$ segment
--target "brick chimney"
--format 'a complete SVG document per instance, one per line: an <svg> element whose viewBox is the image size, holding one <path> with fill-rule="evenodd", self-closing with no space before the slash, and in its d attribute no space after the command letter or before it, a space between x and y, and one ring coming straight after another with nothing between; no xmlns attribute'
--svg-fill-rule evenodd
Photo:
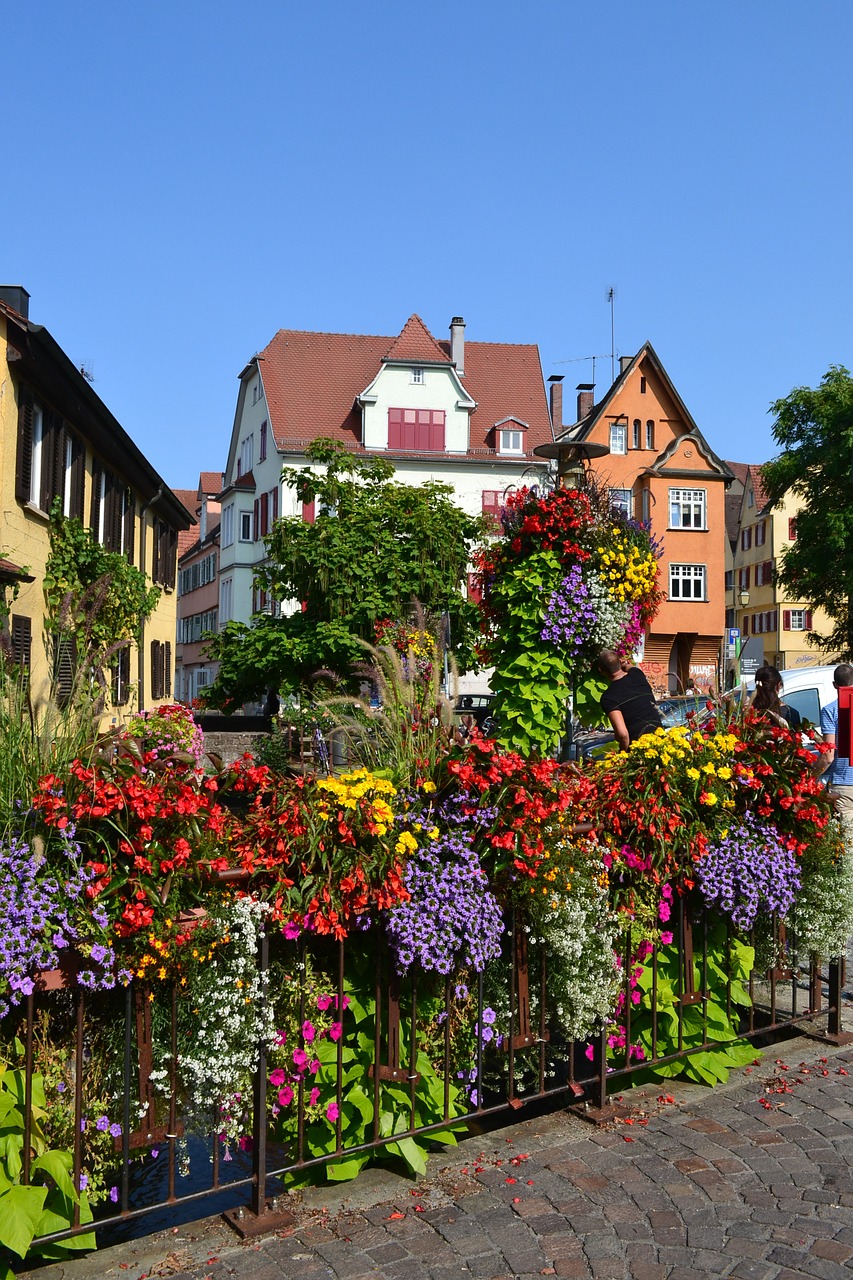
<svg viewBox="0 0 853 1280"><path fill-rule="evenodd" d="M562 375L553 375L549 377L550 412L553 435L561 434L563 428L563 400Z"/></svg>
<svg viewBox="0 0 853 1280"><path fill-rule="evenodd" d="M577 420L580 421L585 418L593 406L595 384L578 384L577 389Z"/></svg>
<svg viewBox="0 0 853 1280"><path fill-rule="evenodd" d="M458 375L464 376L464 334L465 324L462 317L457 316L452 318L450 325L450 339L451 359L455 363Z"/></svg>

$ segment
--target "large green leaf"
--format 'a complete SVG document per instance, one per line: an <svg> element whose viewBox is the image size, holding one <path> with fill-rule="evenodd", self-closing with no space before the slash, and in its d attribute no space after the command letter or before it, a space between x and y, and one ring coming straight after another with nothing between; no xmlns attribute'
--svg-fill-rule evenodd
<svg viewBox="0 0 853 1280"><path fill-rule="evenodd" d="M14 1185L0 1196L0 1243L22 1258L26 1256L35 1233L42 1211L47 1192L47 1187Z"/></svg>

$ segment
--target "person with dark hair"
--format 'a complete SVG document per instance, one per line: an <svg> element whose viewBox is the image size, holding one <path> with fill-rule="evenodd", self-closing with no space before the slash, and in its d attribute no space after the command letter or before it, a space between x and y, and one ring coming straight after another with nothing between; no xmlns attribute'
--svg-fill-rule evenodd
<svg viewBox="0 0 853 1280"><path fill-rule="evenodd" d="M831 761L823 776L839 817L849 826L853 824L853 768L849 759L838 755L838 733L839 703L837 699L821 709L820 724L824 747L831 753ZM834 670L833 683L836 689L853 685L853 665L841 664Z"/></svg>
<svg viewBox="0 0 853 1280"><path fill-rule="evenodd" d="M635 739L662 726L661 718L656 705L653 692L644 674L639 667L632 667L612 649L603 649L597 657L598 670L609 680L609 686L602 695L600 705L607 714L614 729L615 738L625 751Z"/></svg>
<svg viewBox="0 0 853 1280"><path fill-rule="evenodd" d="M755 677L755 691L751 705L753 710L764 713L778 724L783 724L792 730L798 730L801 722L800 712L779 699L783 683L781 674L775 666L767 664L757 670Z"/></svg>

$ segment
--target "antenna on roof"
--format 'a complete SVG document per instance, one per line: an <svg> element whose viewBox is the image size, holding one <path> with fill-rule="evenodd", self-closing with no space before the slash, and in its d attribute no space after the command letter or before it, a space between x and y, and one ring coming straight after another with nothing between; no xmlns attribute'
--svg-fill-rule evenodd
<svg viewBox="0 0 853 1280"><path fill-rule="evenodd" d="M611 383L615 381L615 299L616 291L614 286L610 286L607 293L607 299L610 305L611 319L611 350L610 354L611 362Z"/></svg>
<svg viewBox="0 0 853 1280"><path fill-rule="evenodd" d="M556 364L583 362L588 360L592 362L592 369L591 384L595 386L595 364L596 360L609 358L607 354L603 355L599 353L583 357L576 357L553 362Z"/></svg>

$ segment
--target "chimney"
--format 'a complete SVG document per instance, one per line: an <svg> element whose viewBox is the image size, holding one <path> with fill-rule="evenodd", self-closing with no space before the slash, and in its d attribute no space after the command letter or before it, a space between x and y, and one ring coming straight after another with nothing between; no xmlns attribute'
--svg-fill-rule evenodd
<svg viewBox="0 0 853 1280"><path fill-rule="evenodd" d="M562 375L553 375L548 378L550 395L550 410L552 429L552 434L556 435L561 433L563 429L563 402Z"/></svg>
<svg viewBox="0 0 853 1280"><path fill-rule="evenodd" d="M595 384L578 384L576 389L578 393L577 398L577 420L580 421L585 418L593 407L594 399L594 392Z"/></svg>
<svg viewBox="0 0 853 1280"><path fill-rule="evenodd" d="M30 296L27 290L21 286L5 285L0 285L0 300L20 314L24 319L28 319L29 302Z"/></svg>
<svg viewBox="0 0 853 1280"><path fill-rule="evenodd" d="M452 318L450 325L450 345L451 359L455 363L458 375L464 376L464 334L465 324L462 317L457 316Z"/></svg>
<svg viewBox="0 0 853 1280"><path fill-rule="evenodd" d="M625 373L635 357L623 355L619 357L620 372L620 376Z"/></svg>

